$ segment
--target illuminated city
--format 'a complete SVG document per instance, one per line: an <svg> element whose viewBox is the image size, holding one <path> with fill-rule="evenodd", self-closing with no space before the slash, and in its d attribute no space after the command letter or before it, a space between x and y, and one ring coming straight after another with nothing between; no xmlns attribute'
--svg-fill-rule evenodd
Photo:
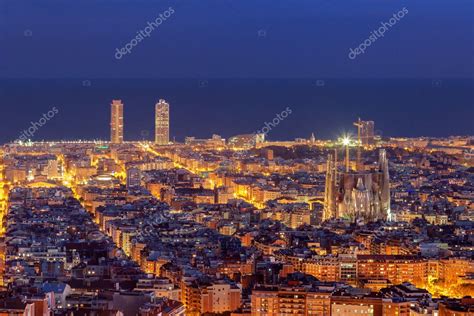
<svg viewBox="0 0 474 316"><path fill-rule="evenodd" d="M312 135L292 141L268 141L263 134L243 134L225 139L216 134L206 140L188 136L183 143L169 141L169 118L173 108L162 99L156 104L156 141L124 141L124 103L115 99L110 106L111 141L14 142L2 146L0 206L2 218L1 268L7 296L1 297L0 310L22 314L34 310L57 315L106 313L114 315L471 315L474 291L474 249L472 237L474 230L474 164L471 158L474 142L470 137L428 138L384 138L374 134L374 121L355 120L356 131L333 140L322 140Z"/></svg>
<svg viewBox="0 0 474 316"><path fill-rule="evenodd" d="M474 316L474 71L473 0L355 0L0 0L0 316Z"/></svg>

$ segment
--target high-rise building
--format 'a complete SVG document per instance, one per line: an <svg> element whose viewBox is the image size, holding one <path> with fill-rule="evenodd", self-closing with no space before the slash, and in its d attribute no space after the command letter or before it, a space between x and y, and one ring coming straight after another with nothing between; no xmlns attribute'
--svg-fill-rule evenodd
<svg viewBox="0 0 474 316"><path fill-rule="evenodd" d="M170 114L169 104L164 100L160 99L158 103L156 104L155 109L155 142L160 145L165 145L169 144L170 139L169 134L170 122L169 124Z"/></svg>
<svg viewBox="0 0 474 316"><path fill-rule="evenodd" d="M365 146L374 145L375 143L374 134L374 121L360 121L361 126L360 129L361 145Z"/></svg>
<svg viewBox="0 0 474 316"><path fill-rule="evenodd" d="M111 106L111 123L110 121L111 129L111 142L114 143L122 143L123 141L123 129L124 125L123 118L123 103L119 100L113 100Z"/></svg>
<svg viewBox="0 0 474 316"><path fill-rule="evenodd" d="M369 171L349 170L342 172L338 172L337 167L337 161L332 162L332 154L328 158L326 177L325 206L323 216L323 220L327 220L333 218L344 218L353 221L361 219L367 222L379 220L390 220L390 197L389 180L388 161L385 150L381 149L379 153L379 160L378 169Z"/></svg>

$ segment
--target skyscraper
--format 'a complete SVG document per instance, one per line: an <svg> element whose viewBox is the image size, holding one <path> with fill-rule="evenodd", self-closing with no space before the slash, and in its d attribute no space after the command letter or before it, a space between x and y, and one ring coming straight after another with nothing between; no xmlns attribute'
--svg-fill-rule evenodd
<svg viewBox="0 0 474 316"><path fill-rule="evenodd" d="M374 121L360 121L361 125L360 134L361 138L361 142L363 146L375 145L374 134Z"/></svg>
<svg viewBox="0 0 474 316"><path fill-rule="evenodd" d="M124 125L123 118L123 103L119 100L113 100L111 106L111 123L110 121L111 129L111 142L114 143L122 143L123 141L123 129Z"/></svg>
<svg viewBox="0 0 474 316"><path fill-rule="evenodd" d="M169 142L169 122L170 116L169 109L169 105L164 99L160 99L158 103L156 104L155 109L155 142L160 145L167 145Z"/></svg>

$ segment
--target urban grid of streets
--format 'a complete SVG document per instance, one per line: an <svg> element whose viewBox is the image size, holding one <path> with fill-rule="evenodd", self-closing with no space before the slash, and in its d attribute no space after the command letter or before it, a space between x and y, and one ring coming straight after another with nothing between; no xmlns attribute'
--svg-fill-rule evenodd
<svg viewBox="0 0 474 316"><path fill-rule="evenodd" d="M0 207L2 222L1 266L4 280L10 291L4 305L15 303L50 309L59 315L75 310L103 310L146 315L196 315L232 312L236 315L274 315L302 310L326 315L342 313L356 299L363 313L376 313L393 306L399 314L408 310L441 309L462 311L472 305L466 297L474 295L474 273L472 228L474 182L472 161L465 155L473 146L469 138L427 139L385 139L363 147L358 143L306 140L291 142L267 142L258 146L245 135L232 140L232 146L218 137L165 146L135 142L116 144L104 142L78 142L11 144L4 146L1 164ZM369 209L385 211L374 198L382 194L378 186L382 178L380 159L386 152L390 163L390 215L363 213ZM53 228L45 250L41 250L43 231L52 225L65 225L65 233ZM84 250L80 244L97 246L108 258L94 259L94 249ZM22 227L32 229L31 237L25 237ZM89 211L86 218L76 206ZM84 232L77 221L84 217ZM280 301L286 294L292 297L288 302ZM32 288L42 289L31 297ZM303 301L290 293L301 293ZM120 269L132 274L121 276ZM419 298L405 296L408 291ZM330 173L335 183L327 182ZM104 284L93 283L103 278ZM46 295L42 302L37 296ZM31 219L21 217L30 213ZM61 208L71 209L64 214ZM52 299L48 291L56 293Z"/></svg>

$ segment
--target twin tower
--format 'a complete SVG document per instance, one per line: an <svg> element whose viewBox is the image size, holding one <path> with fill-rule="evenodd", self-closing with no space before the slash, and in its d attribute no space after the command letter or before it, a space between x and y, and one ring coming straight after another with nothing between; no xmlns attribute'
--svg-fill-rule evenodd
<svg viewBox="0 0 474 316"><path fill-rule="evenodd" d="M157 104L156 102L155 109L155 142L160 145L165 145L169 144L170 110L169 103L162 99L161 98ZM111 104L111 142L116 144L123 143L124 139L124 120L123 111L124 105L121 100L113 100Z"/></svg>

